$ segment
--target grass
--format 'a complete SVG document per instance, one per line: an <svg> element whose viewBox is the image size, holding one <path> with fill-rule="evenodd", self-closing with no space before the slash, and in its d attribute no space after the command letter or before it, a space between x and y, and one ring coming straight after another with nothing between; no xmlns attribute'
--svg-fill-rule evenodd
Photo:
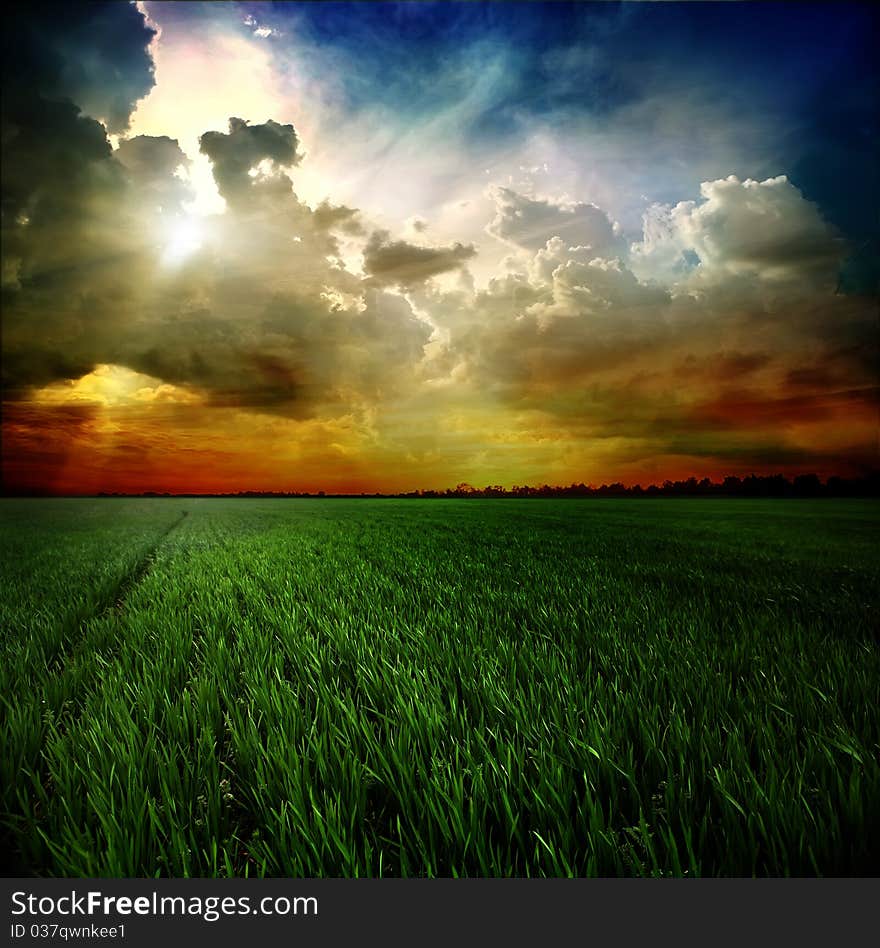
<svg viewBox="0 0 880 948"><path fill-rule="evenodd" d="M877 650L880 506L859 501L509 501L110 499L2 501L2 812L13 873L76 876L325 876L860 875L880 872L880 654Z"/></svg>

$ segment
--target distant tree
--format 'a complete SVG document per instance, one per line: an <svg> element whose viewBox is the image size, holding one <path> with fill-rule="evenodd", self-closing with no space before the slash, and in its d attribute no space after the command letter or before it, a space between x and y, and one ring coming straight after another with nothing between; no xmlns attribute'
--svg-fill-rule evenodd
<svg viewBox="0 0 880 948"><path fill-rule="evenodd" d="M803 474L795 476L793 486L795 495L801 497L817 497L821 495L822 491L822 484L817 474L813 473Z"/></svg>

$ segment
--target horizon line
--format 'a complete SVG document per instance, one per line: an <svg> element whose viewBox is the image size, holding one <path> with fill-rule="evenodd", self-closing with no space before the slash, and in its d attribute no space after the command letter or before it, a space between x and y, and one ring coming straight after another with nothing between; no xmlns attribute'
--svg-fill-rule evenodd
<svg viewBox="0 0 880 948"><path fill-rule="evenodd" d="M76 492L34 487L15 489L0 488L0 497L11 498L192 498L270 498L363 499L375 498L400 499L495 498L563 497L668 495L775 496L880 496L880 468L855 477L832 475L823 478L815 472L805 472L790 476L780 473L768 474L726 475L719 480L693 476L677 480L666 479L661 483L626 485L619 481L598 485L575 482L565 485L514 485L509 488L497 484L478 487L462 481L454 487L435 489L416 488L408 491L376 491L274 490L240 489L236 491L172 491L164 490L116 491L107 490Z"/></svg>

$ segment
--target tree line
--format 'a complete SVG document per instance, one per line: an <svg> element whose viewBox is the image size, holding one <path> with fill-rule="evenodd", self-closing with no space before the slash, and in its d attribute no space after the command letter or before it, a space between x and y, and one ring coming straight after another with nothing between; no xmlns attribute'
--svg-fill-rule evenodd
<svg viewBox="0 0 880 948"><path fill-rule="evenodd" d="M189 496L288 498L355 498L359 497L440 499L447 498L514 498L689 497L804 498L843 497L880 497L880 471L855 478L829 477L824 481L815 473L799 474L792 478L779 474L768 475L728 476L720 480L690 478L643 486L639 484L628 486L618 482L598 486L579 483L563 486L539 485L515 485L509 489L499 484L477 487L465 482L444 490L418 490L396 493L341 493L282 491L244 491L216 494L173 494L149 491L136 494L101 492L96 496L140 496L144 497Z"/></svg>

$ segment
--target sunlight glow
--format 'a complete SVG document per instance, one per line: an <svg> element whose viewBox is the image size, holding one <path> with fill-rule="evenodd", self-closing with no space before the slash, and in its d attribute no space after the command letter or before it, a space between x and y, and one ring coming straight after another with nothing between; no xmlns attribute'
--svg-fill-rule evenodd
<svg viewBox="0 0 880 948"><path fill-rule="evenodd" d="M76 404L87 404L111 408L165 404L199 404L202 400L198 393L188 386L173 385L162 380L133 370L123 365L100 363L90 372L77 379L68 379L55 382L36 390L32 397L33 403L40 406L68 406Z"/></svg>
<svg viewBox="0 0 880 948"><path fill-rule="evenodd" d="M164 266L174 266L181 263L201 248L204 240L204 224L202 219L192 216L173 218L164 223L164 236L161 259Z"/></svg>

